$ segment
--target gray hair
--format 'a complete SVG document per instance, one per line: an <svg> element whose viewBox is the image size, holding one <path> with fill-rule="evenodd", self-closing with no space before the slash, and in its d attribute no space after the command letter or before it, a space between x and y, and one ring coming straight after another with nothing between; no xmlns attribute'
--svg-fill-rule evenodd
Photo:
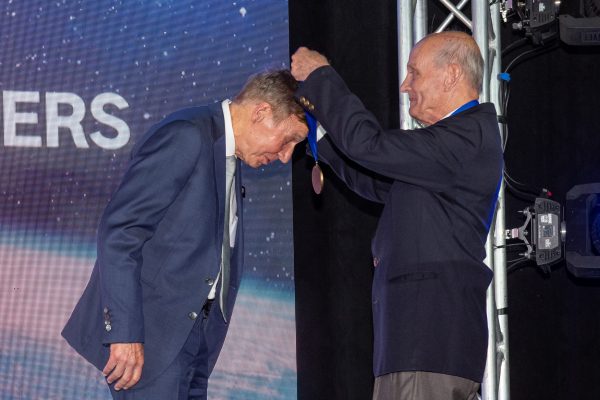
<svg viewBox="0 0 600 400"><path fill-rule="evenodd" d="M250 76L243 88L236 96L233 101L239 103L250 100L261 101L267 102L272 108L276 122L286 119L291 115L296 115L301 121L305 121L305 116L303 108L295 101L294 94L298 86L298 83L287 69L261 72Z"/></svg>
<svg viewBox="0 0 600 400"><path fill-rule="evenodd" d="M438 66L444 66L453 63L458 64L462 69L467 80L478 93L482 92L484 62L479 47L473 38L465 32L455 31L447 31L428 35L424 40L433 37L440 39L442 44L433 58Z"/></svg>

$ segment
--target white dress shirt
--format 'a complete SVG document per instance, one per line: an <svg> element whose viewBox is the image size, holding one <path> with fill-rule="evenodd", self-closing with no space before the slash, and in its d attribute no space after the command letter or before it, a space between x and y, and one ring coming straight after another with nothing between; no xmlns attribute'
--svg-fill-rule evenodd
<svg viewBox="0 0 600 400"><path fill-rule="evenodd" d="M230 100L227 99L222 102L222 108L224 117L225 135L225 157L235 156L235 142L230 111ZM233 249L235 245L235 241L237 229L238 216L237 215L237 207L235 187L235 175L233 181L233 187L231 193L230 199L226 199L225 201L230 201L229 229L230 245ZM208 295L208 299L214 299L216 290L220 276L220 271ZM237 175L241 171L236 171Z"/></svg>

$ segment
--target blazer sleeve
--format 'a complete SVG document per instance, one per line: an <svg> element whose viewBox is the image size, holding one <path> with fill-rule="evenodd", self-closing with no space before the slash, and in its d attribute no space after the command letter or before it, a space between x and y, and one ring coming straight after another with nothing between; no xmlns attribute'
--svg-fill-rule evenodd
<svg viewBox="0 0 600 400"><path fill-rule="evenodd" d="M385 203L391 186L391 181L387 180L383 177L379 177L374 174L369 174L353 165L355 163L350 162L342 157L335 149L326 135L318 142L319 154L319 159L328 164L340 179L352 190L361 196L369 200L380 203Z"/></svg>
<svg viewBox="0 0 600 400"><path fill-rule="evenodd" d="M476 155L482 143L482 131L476 118L462 117L451 117L425 128L413 130L392 130L384 131L374 116L350 90L331 66L325 66L314 71L300 86L295 95L301 104L305 105L323 126L332 140L344 155L365 168L387 177L427 188L434 191L443 191L453 184L465 160Z"/></svg>
<svg viewBox="0 0 600 400"><path fill-rule="evenodd" d="M98 239L98 256L102 306L105 319L110 326L104 333L104 343L131 342L144 342L144 323L140 277L143 266L142 247L153 235L159 223L172 203L190 178L199 158L207 151L208 146L202 143L201 135L196 126L187 121L175 121L160 128L144 138L140 144L134 149L130 163L120 186L113 195L105 210L99 226Z"/></svg>

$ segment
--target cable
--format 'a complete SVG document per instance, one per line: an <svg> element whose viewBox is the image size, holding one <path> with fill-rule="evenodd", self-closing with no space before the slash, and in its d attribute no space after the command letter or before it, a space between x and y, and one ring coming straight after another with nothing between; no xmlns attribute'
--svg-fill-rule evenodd
<svg viewBox="0 0 600 400"><path fill-rule="evenodd" d="M510 182L505 179L504 182L505 184L507 189L517 197L521 198L521 199L529 201L534 200L538 197L535 194L521 190L513 186Z"/></svg>
<svg viewBox="0 0 600 400"><path fill-rule="evenodd" d="M529 186L528 185L519 181L518 181L514 178L511 177L505 169L504 173L506 178L508 178L512 183L525 187Z"/></svg>
<svg viewBox="0 0 600 400"><path fill-rule="evenodd" d="M529 189L525 187L521 189L515 186L514 187L514 182L512 182L512 178L509 177L508 173L505 172L504 176L505 180L505 185L509 187L513 190L523 194L526 195L532 196L535 198L539 197L539 194L534 191Z"/></svg>
<svg viewBox="0 0 600 400"><path fill-rule="evenodd" d="M509 265L509 266L518 262L525 261L525 260L529 260L529 258L525 256L521 256L521 257L515 259L509 260L507 260L507 265Z"/></svg>
<svg viewBox="0 0 600 400"><path fill-rule="evenodd" d="M510 98L510 87L508 81L503 81L502 89L502 115L507 116L508 103ZM506 120L503 124L504 137L502 147L503 152L505 151L508 140L508 124Z"/></svg>
<svg viewBox="0 0 600 400"><path fill-rule="evenodd" d="M508 65L505 70L505 72L509 72L512 68L514 63L515 64L522 58L533 53L541 51L542 48L537 47L539 48L534 48L523 52L514 58Z"/></svg>
<svg viewBox="0 0 600 400"><path fill-rule="evenodd" d="M510 76L509 72L521 62L528 58L542 54L552 50L558 47L557 42L554 42L550 47L537 47L523 52L512 59L505 69L505 75L502 79L501 87L501 112L504 119L502 126L503 137L502 150L506 152L509 134L508 124L506 118L510 96ZM539 197L539 195L522 183L512 178L505 167L503 175L505 184L509 191L516 196L525 200L530 200ZM502 51L503 55L523 45L528 40L524 38L512 43Z"/></svg>
<svg viewBox="0 0 600 400"><path fill-rule="evenodd" d="M494 246L495 249L510 247L517 246L526 246L526 243L510 243L512 244L507 244L498 246Z"/></svg>
<svg viewBox="0 0 600 400"><path fill-rule="evenodd" d="M528 40L527 38L522 38L520 39L515 41L510 44L503 49L502 48L501 54L503 58L505 55L513 50L526 44Z"/></svg>
<svg viewBox="0 0 600 400"><path fill-rule="evenodd" d="M525 257L524 257L508 265L507 266L506 270L507 274L514 272L519 269L525 267L528 262L533 261Z"/></svg>
<svg viewBox="0 0 600 400"><path fill-rule="evenodd" d="M518 184L517 181L512 178L505 167L503 174L505 186L516 196L524 200L529 201L536 198L538 196L530 190L523 190L515 186L513 183ZM510 78L506 78L502 80L501 91L502 106L501 112L504 116L507 114L508 102L510 98L510 89L509 82ZM509 130L506 121L502 124L503 136L503 142L502 147L503 153L505 152L508 140L508 136Z"/></svg>
<svg viewBox="0 0 600 400"><path fill-rule="evenodd" d="M537 47L526 51L520 54L513 59L508 65L505 69L505 72L510 72L521 60L523 58L529 55L536 53L542 54L558 48L558 43L555 41L551 46L547 47L543 46L544 47Z"/></svg>

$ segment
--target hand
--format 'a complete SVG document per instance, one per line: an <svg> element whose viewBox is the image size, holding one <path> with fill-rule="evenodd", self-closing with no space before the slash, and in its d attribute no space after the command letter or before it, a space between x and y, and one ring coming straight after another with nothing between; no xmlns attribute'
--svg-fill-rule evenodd
<svg viewBox="0 0 600 400"><path fill-rule="evenodd" d="M135 385L140 380L144 361L144 351L142 343L114 343L110 345L110 356L108 361L103 370L103 374L107 377L107 382L110 384L117 381L114 387L115 390L128 389Z"/></svg>
<svg viewBox="0 0 600 400"><path fill-rule="evenodd" d="M291 68L291 72L295 79L299 81L305 80L312 72L318 68L330 64L322 54L304 47L300 47L292 56Z"/></svg>

